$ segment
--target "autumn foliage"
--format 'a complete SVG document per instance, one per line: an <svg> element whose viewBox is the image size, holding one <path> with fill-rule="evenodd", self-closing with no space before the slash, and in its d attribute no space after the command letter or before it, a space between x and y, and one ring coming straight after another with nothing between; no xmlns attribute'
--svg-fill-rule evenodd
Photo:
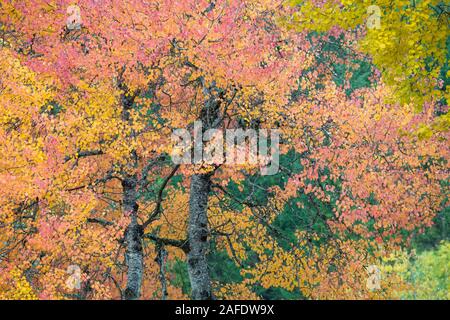
<svg viewBox="0 0 450 320"><path fill-rule="evenodd" d="M412 239L434 225L436 215L447 206L448 188L449 131L446 123L448 91L439 75L445 63L445 56L429 34L417 48L418 34L413 27L405 43L437 59L431 70L414 52L400 52L391 62L368 44L374 40L379 48L395 46L388 34L399 29L361 32L363 9L343 0L339 18L316 21L313 0L300 9L275 0L253 1L219 1L197 0L152 2L136 0L118 1L82 0L78 1L0 0L0 232L0 299L169 299L213 297L221 299L263 299L271 289L290 293L292 298L337 299L398 298L407 287L405 277L392 272L383 277L380 290L370 290L367 285L367 266L384 264L389 257L409 247ZM281 132L279 173L263 177L258 164L174 164L171 160L173 130L180 128L192 131L195 120L202 120L208 128L277 129ZM194 253L207 261L207 278L196 284ZM206 202L207 223L198 225L193 217L198 199ZM437 29L438 19L421 23L421 28ZM446 42L448 32L435 35L440 46ZM429 16L427 1L420 2L422 13ZM69 24L79 9L80 25ZM230 279L220 275L222 266L227 266ZM315 24L301 18L310 12ZM403 20L391 13L389 23ZM335 0L325 6L332 15ZM390 67L399 61L403 62L393 71ZM199 188L195 182L200 180L205 188ZM406 70L416 70L410 78Z"/></svg>

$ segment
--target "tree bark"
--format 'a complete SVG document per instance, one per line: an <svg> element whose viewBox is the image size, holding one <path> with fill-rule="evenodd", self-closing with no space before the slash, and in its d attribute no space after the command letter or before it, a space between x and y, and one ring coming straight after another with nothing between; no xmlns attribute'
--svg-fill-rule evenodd
<svg viewBox="0 0 450 320"><path fill-rule="evenodd" d="M194 300L209 300L214 298L212 293L210 276L207 255L209 247L208 236L209 235L207 210L208 208L208 201L211 185L211 179L212 173L199 174L191 175L190 188L188 232L189 250L187 254L188 271L191 287L191 298ZM205 84L202 78L203 92L208 96L200 112L199 119L202 123L202 130L200 138L194 136L194 162L196 161L195 154L196 143L199 143L201 149L201 154L203 154L203 135L206 130L216 128L221 124L222 120L220 107L221 101L225 98L222 91L213 84L209 87Z"/></svg>
<svg viewBox="0 0 450 320"><path fill-rule="evenodd" d="M191 298L195 300L208 300L212 299L211 283L207 259L208 241L208 224L207 211L208 199L210 188L210 175L206 174L196 174L191 177L190 188L189 216L188 229L188 236L190 249L187 254L188 270L191 286Z"/></svg>
<svg viewBox="0 0 450 320"><path fill-rule="evenodd" d="M167 255L167 252L163 244L157 244L156 246L157 256L155 260L159 266L160 269L159 276L161 284L161 300L167 300L168 295L167 286L167 281L165 273L165 267Z"/></svg>
<svg viewBox="0 0 450 320"><path fill-rule="evenodd" d="M142 226L138 224L137 217L138 209L136 187L137 180L135 176L131 177L128 177L122 181L123 191L123 209L125 214L130 216L131 220L125 232L125 239L126 251L125 256L126 260L126 264L128 268L127 273L127 283L123 299L130 300L138 299L141 294L141 289L143 274L143 252L142 245L143 231Z"/></svg>

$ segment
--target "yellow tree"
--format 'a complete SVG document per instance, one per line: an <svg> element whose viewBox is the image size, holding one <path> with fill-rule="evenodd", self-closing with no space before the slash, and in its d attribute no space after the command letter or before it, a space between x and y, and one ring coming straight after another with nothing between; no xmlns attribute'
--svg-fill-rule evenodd
<svg viewBox="0 0 450 320"><path fill-rule="evenodd" d="M404 104L413 103L416 111L420 111L424 108L436 108L436 113L441 116L431 125L422 127L419 133L424 137L428 136L434 131L448 130L450 126L450 118L446 105L450 98L450 93L448 60L449 56L450 16L449 6L439 0L412 1L408 0L396 1L372 1L368 0L352 1L302 1L292 0L288 3L293 7L292 13L282 19L283 24L297 30L305 30L329 33L335 37L348 36L349 31L354 35L354 49L366 53L381 72L383 82L394 88L396 93L394 98Z"/></svg>

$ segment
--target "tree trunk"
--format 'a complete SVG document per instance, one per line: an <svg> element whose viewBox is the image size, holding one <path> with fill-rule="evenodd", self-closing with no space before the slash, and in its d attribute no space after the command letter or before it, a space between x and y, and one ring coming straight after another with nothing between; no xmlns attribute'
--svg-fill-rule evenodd
<svg viewBox="0 0 450 320"><path fill-rule="evenodd" d="M126 253L125 255L127 268L127 285L124 294L124 299L129 300L137 299L140 298L143 273L143 256L142 241L143 233L142 226L138 224L137 219L138 206L137 204L136 181L137 181L135 176L124 179L122 183L123 189L123 205L124 213L130 216L131 220L125 232L125 237Z"/></svg>
<svg viewBox="0 0 450 320"><path fill-rule="evenodd" d="M207 300L212 299L211 284L207 259L208 241L208 222L207 213L208 197L210 189L210 175L206 174L196 174L191 177L190 188L189 216L188 235L190 249L187 254L188 270L191 286L191 298L195 300Z"/></svg>
<svg viewBox="0 0 450 320"><path fill-rule="evenodd" d="M194 300L209 300L214 298L212 293L210 276L207 257L209 246L208 237L209 233L207 212L212 173L196 174L191 176L190 187L189 212L188 231L189 250L187 254L188 271L191 287L191 298ZM196 148L201 148L200 154L203 159L203 134L206 130L216 128L220 125L221 121L220 110L221 101L225 98L222 92L216 88L214 83L211 87L207 87L202 79L203 91L208 97L200 113L199 119L202 123L202 128L196 133L194 123L194 135L200 133L200 137L194 137L194 164L197 160L195 156L196 152Z"/></svg>

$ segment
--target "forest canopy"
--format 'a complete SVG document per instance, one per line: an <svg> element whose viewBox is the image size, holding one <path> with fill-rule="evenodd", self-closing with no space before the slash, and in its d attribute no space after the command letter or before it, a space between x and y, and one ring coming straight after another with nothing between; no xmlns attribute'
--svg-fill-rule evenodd
<svg viewBox="0 0 450 320"><path fill-rule="evenodd" d="M449 145L450 53L450 6L439 0L364 1L190 0L180 1L98 0L0 0L0 299L450 299Z"/></svg>

